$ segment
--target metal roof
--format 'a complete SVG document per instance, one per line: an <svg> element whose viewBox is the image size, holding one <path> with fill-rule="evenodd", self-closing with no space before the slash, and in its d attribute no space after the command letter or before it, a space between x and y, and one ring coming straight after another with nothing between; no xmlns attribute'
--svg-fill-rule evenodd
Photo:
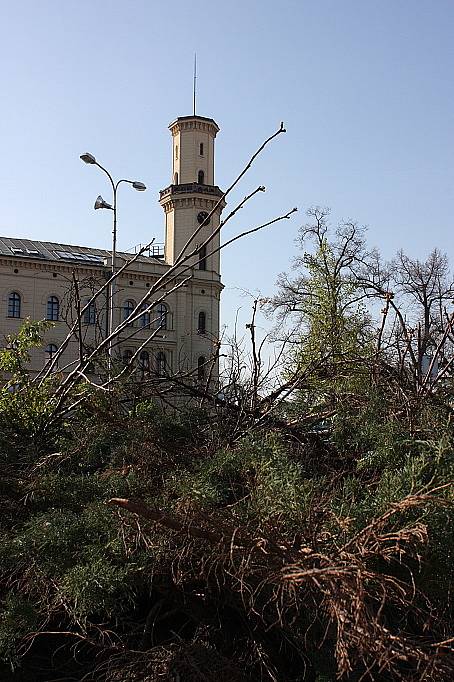
<svg viewBox="0 0 454 682"><path fill-rule="evenodd" d="M170 123L169 127L173 126L176 122L181 121L198 120L211 123L218 127L216 122L211 118L198 115L193 114L195 115L182 116L178 117L171 123Z"/></svg>
<svg viewBox="0 0 454 682"><path fill-rule="evenodd" d="M111 252L107 250L82 246L78 246L59 243L26 239L5 237L0 237L0 256L6 256L11 257L73 263L80 262L85 264L98 265L103 266L105 258L110 258ZM141 255L137 260L140 262L160 261L161 259L150 254L151 255ZM127 259L131 259L134 255L133 253L121 252L117 252L117 256Z"/></svg>

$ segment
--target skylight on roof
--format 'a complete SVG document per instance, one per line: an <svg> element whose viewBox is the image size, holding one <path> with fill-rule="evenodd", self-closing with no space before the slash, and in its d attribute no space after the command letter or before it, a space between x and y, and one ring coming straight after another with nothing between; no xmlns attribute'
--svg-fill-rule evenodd
<svg viewBox="0 0 454 682"><path fill-rule="evenodd" d="M102 262L104 261L104 257L99 255L91 254L85 254L85 258L91 261L96 262Z"/></svg>
<svg viewBox="0 0 454 682"><path fill-rule="evenodd" d="M104 262L103 261L103 257L94 254L63 251L55 251L55 253L59 258L68 260L85 261L100 263Z"/></svg>
<svg viewBox="0 0 454 682"><path fill-rule="evenodd" d="M43 254L36 249L25 249L21 247L17 247L11 246L10 248L13 254L18 255L29 257L43 257Z"/></svg>

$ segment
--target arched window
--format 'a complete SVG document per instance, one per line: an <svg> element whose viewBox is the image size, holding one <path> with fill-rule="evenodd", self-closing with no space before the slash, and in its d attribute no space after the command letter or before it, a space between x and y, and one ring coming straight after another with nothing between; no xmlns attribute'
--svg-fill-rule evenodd
<svg viewBox="0 0 454 682"><path fill-rule="evenodd" d="M161 351L156 354L155 359L155 364L156 372L157 376L158 376L162 377L166 375L167 362L165 352Z"/></svg>
<svg viewBox="0 0 454 682"><path fill-rule="evenodd" d="M197 368L197 377L199 381L203 381L205 378L205 370L206 360L204 356L200 356L198 357Z"/></svg>
<svg viewBox="0 0 454 682"><path fill-rule="evenodd" d="M95 302L91 302L86 309L83 314L83 320L84 324L90 325L94 325L96 322L96 309Z"/></svg>
<svg viewBox="0 0 454 682"><path fill-rule="evenodd" d="M201 143L199 145L199 153L202 157L204 154L204 145L205 144Z"/></svg>
<svg viewBox="0 0 454 682"><path fill-rule="evenodd" d="M198 184L204 184L204 172L203 170L199 170L198 173Z"/></svg>
<svg viewBox="0 0 454 682"><path fill-rule="evenodd" d="M197 332L200 334L205 334L206 330L206 314L204 311L200 311L198 317L198 321Z"/></svg>
<svg viewBox="0 0 454 682"><path fill-rule="evenodd" d="M45 358L46 364L52 361L54 357L58 350L57 346L55 344L51 343L52 344L48 344L45 348Z"/></svg>
<svg viewBox="0 0 454 682"><path fill-rule="evenodd" d="M134 311L135 307L135 303L134 301L129 299L124 302L123 309L123 321L127 320ZM133 323L129 323L128 326L131 325L131 327Z"/></svg>
<svg viewBox="0 0 454 682"><path fill-rule="evenodd" d="M143 304L142 307L143 312L139 319L140 326L143 328L149 328L151 319L150 312L146 309L148 309L148 304Z"/></svg>
<svg viewBox="0 0 454 682"><path fill-rule="evenodd" d="M131 361L133 356L133 353L131 349L124 349L122 355L122 360L124 365L128 365Z"/></svg>
<svg viewBox="0 0 454 682"><path fill-rule="evenodd" d="M207 270L207 259L206 254L207 248L206 250L206 245L204 245L200 248L199 253L199 269L202 270Z"/></svg>
<svg viewBox="0 0 454 682"><path fill-rule="evenodd" d="M156 306L155 311L155 323L157 329L164 329L162 330L168 329L168 321L169 311L167 306L165 303L161 303Z"/></svg>
<svg viewBox="0 0 454 682"><path fill-rule="evenodd" d="M174 177L174 185L178 185L179 184L178 181L179 180L178 176L178 172L175 172Z"/></svg>
<svg viewBox="0 0 454 682"><path fill-rule="evenodd" d="M20 295L16 292L10 292L8 299L8 317L15 318L20 318L21 314L21 299Z"/></svg>
<svg viewBox="0 0 454 682"><path fill-rule="evenodd" d="M142 372L146 372L150 370L150 359L148 351L143 350L140 354L139 359L139 364L142 371Z"/></svg>
<svg viewBox="0 0 454 682"><path fill-rule="evenodd" d="M175 148L175 159L178 160L178 145L176 145Z"/></svg>
<svg viewBox="0 0 454 682"><path fill-rule="evenodd" d="M47 320L56 321L59 319L59 298L53 295L48 298L47 303Z"/></svg>

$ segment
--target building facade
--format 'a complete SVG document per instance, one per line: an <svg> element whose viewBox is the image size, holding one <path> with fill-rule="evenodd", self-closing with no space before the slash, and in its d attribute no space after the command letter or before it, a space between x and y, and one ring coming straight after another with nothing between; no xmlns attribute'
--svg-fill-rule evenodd
<svg viewBox="0 0 454 682"><path fill-rule="evenodd" d="M214 143L219 128L214 120L199 116L178 117L169 127L172 137L172 167L171 184L161 191L159 201L165 215L165 240L163 253L155 249L144 252L132 262L134 254L117 252L115 272L126 265L114 286L113 327L121 324L129 316L142 313L132 324L127 324L113 342L112 356L120 361L128 361L140 349L137 361L143 369L160 374L194 371L201 379L218 343L221 284L218 228L223 207L222 192L215 184ZM83 306L109 278L112 271L111 253L107 250L36 240L0 237L0 293L1 299L0 338L16 333L25 319L53 321L52 327L46 332L44 346L31 352L32 371L38 371L54 357L77 318L78 300ZM108 288L82 315L78 330L88 351L105 338L108 328ZM78 333L59 359L59 370L66 371L73 366L79 355ZM140 309L140 302L163 276L163 284ZM172 281L165 282L168 273L172 273Z"/></svg>

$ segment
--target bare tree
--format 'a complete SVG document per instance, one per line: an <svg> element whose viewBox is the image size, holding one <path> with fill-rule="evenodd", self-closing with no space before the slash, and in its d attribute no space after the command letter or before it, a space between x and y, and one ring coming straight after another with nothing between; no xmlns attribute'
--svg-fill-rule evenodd
<svg viewBox="0 0 454 682"><path fill-rule="evenodd" d="M121 379L128 375L141 375L142 379L146 378L143 368L137 367L137 360L142 350L150 343L155 343L159 325L153 324L156 306L177 290L187 285L192 277L193 263L203 247L208 257L227 247L235 241L291 217L296 210L292 209L264 223L241 232L217 246L214 242L226 224L233 219L243 206L266 189L261 185L242 199L228 214L202 243L196 243L197 237L202 229L240 181L266 146L286 130L282 123L278 129L262 143L236 178L222 195L203 223L196 228L173 263L157 281L153 283L137 304L136 308L117 325L110 334L101 329L93 346L86 343L83 321L93 307L104 305L106 295L112 282L124 274L150 245L146 245L98 288L91 287L90 295L86 296L90 283L80 282L74 277L68 292L67 317L69 328L66 338L51 360L34 380L40 384L51 376L70 343L77 342L79 350L77 360L68 365L55 394L56 398L55 416L80 401L75 395L75 403L71 401L73 390L80 382L90 382L97 390L108 391ZM206 386L201 386L200 377L196 375L197 369L178 368L172 373L167 370L165 376L151 377L155 389L158 384L160 396L182 391L186 386L188 392L202 395L216 393L216 388L211 386L219 349L218 340L213 340L213 357L207 357L204 368L198 368ZM136 351L113 372L109 369L107 376L100 374L93 381L87 376L95 361L99 367L106 367L105 357L108 350L126 339L132 339L137 333L133 326L145 313L150 315L149 333L144 341L138 342Z"/></svg>
<svg viewBox="0 0 454 682"><path fill-rule="evenodd" d="M358 278L365 290L373 293L385 302L381 311L382 317L379 327L377 349L383 361L397 372L402 386L419 395L440 386L441 380L450 372L453 361L453 346L454 338L452 334L454 285L446 255L435 248L424 261L411 258L401 250L393 261L384 267L376 259L374 268L369 271L363 267L358 273Z"/></svg>
<svg viewBox="0 0 454 682"><path fill-rule="evenodd" d="M416 365L414 369L419 383L423 382L428 369L427 362L443 337L454 293L454 282L450 273L448 261L446 254L442 254L438 249L434 249L425 261L411 258L400 250L392 266L391 274L396 290L407 306L406 324L411 327L413 333ZM452 351L447 342L450 335L449 333L446 342L439 351L441 361L448 361Z"/></svg>

